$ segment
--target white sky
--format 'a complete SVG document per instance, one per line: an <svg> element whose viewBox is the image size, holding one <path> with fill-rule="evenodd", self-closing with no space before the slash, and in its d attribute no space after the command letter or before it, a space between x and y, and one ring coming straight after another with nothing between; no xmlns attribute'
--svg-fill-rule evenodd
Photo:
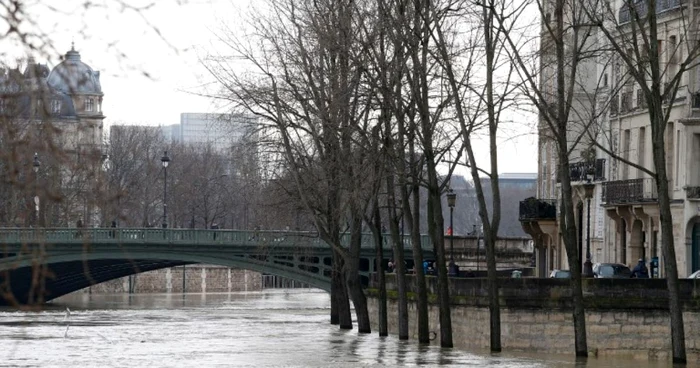
<svg viewBox="0 0 700 368"><path fill-rule="evenodd" d="M154 6L142 12L143 17L130 10L123 11L110 1L106 1L98 8L86 10L81 6L86 0L63 0L60 12L45 10L46 5L36 5L36 20L44 32L50 33L55 53L37 56L37 61L54 66L59 61L57 56L70 50L72 40L84 63L101 72L101 83L104 94L103 111L106 116L107 127L112 124L166 125L179 123L180 112L220 112L213 101L196 95L206 84L211 88L212 79L198 61L210 50L223 19L230 29L240 29L249 0L188 0L182 5L176 0L156 0ZM529 127L508 133L511 137L520 135L520 137L505 139L499 144L500 172L537 172L537 140L530 121ZM488 158L487 150L476 146L483 161ZM146 5L149 1L131 0L129 4Z"/></svg>

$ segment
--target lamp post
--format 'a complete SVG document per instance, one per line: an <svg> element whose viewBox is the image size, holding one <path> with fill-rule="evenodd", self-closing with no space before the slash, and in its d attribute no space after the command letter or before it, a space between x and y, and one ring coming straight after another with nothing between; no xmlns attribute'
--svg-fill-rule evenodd
<svg viewBox="0 0 700 368"><path fill-rule="evenodd" d="M585 197L587 200L587 233L586 248L586 259L584 263L583 272L583 277L593 277L593 272L592 267L590 247L590 206L591 200L595 186L588 177L586 183L582 186L584 186Z"/></svg>
<svg viewBox="0 0 700 368"><path fill-rule="evenodd" d="M40 214L39 209L40 201L38 193L37 185L38 179L38 172L41 164L38 158L38 154L35 152L32 165L33 166L33 170L35 174L35 178L34 187L35 195L33 199L35 207L35 223L39 223Z"/></svg>
<svg viewBox="0 0 700 368"><path fill-rule="evenodd" d="M449 232L450 240L450 252L449 275L456 275L456 266L454 260L454 252L453 245L454 239L453 216L453 211L455 206L456 198L456 193L454 193L452 189L449 189L447 195L446 194L447 199L447 203L450 209L450 234Z"/></svg>
<svg viewBox="0 0 700 368"><path fill-rule="evenodd" d="M161 158L162 165L164 169L164 181L163 204L163 220L162 227L166 229L168 225L167 216L167 168L169 164L170 160L166 150Z"/></svg>

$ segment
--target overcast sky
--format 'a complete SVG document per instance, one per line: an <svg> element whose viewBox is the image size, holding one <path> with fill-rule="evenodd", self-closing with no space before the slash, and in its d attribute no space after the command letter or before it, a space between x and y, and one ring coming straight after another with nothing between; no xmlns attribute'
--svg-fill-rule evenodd
<svg viewBox="0 0 700 368"><path fill-rule="evenodd" d="M196 95L206 88L215 88L211 83L212 79L200 64L198 59L210 51L223 22L232 30L242 29L248 0L157 0L154 6L139 12L122 9L112 1L106 1L98 7L86 9L82 6L86 0L66 0L50 6L61 6L58 11L48 9L40 0L35 6L36 22L43 31L51 35L54 51L47 55L37 55L37 60L55 67L59 56L69 50L73 41L83 61L101 73L101 82L104 95L103 108L107 125L118 124L166 125L179 123L180 112L221 112L221 108L209 99ZM509 133L510 137L499 144L499 172L537 172L537 140L531 129L519 129ZM131 5L148 4L148 1L130 0ZM486 159L489 152L479 148L481 158ZM4 59L22 56L5 53Z"/></svg>

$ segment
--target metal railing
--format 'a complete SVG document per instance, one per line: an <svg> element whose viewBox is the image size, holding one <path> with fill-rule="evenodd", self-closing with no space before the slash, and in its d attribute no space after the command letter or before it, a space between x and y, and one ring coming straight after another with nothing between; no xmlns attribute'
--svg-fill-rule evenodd
<svg viewBox="0 0 700 368"><path fill-rule="evenodd" d="M556 199L545 199L529 198L520 202L519 209L519 217L520 221L556 219Z"/></svg>
<svg viewBox="0 0 700 368"><path fill-rule="evenodd" d="M601 158L594 161L585 161L573 163L570 164L570 177L572 182L581 181L585 181L589 178L586 177L587 174L591 174L591 180L596 181L600 181L605 180L605 167L606 159Z"/></svg>
<svg viewBox="0 0 700 368"><path fill-rule="evenodd" d="M647 15L648 9L648 1L629 0L625 0L619 11L619 23L622 24L629 22L633 19L633 11L636 11L637 16L641 18ZM681 7L684 1L682 0L656 0L656 14L658 14Z"/></svg>
<svg viewBox="0 0 700 368"><path fill-rule="evenodd" d="M227 246L273 246L302 247L325 247L329 246L314 232L287 231L225 230L184 229L140 228L0 228L0 244L17 244L32 243L65 244L79 243L94 244L162 244L205 245L209 244ZM362 248L374 248L374 240L372 235L364 233L361 238ZM429 235L421 235L421 247L425 249L432 249L432 243ZM343 234L340 238L341 245L349 246L350 238L349 234ZM388 247L391 243L389 234L384 234L383 244ZM405 235L404 246L409 249L411 245L410 235Z"/></svg>
<svg viewBox="0 0 700 368"><path fill-rule="evenodd" d="M686 197L689 199L700 199L700 186L687 186L685 187Z"/></svg>
<svg viewBox="0 0 700 368"><path fill-rule="evenodd" d="M644 179L637 179L623 180L604 182L602 188L602 202L608 204L628 203L655 202L658 198L656 186L654 180L649 177Z"/></svg>

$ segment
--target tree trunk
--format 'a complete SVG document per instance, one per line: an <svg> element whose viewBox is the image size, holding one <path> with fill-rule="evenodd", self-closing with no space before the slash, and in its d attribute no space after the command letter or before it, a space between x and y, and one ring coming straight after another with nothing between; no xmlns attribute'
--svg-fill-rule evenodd
<svg viewBox="0 0 700 368"><path fill-rule="evenodd" d="M377 282L379 290L378 321L379 336L388 336L387 305L387 296L384 264L383 239L383 235L381 232L381 218L378 201L375 200L374 213L374 225L372 228L375 240L376 254L376 268Z"/></svg>
<svg viewBox="0 0 700 368"><path fill-rule="evenodd" d="M563 219L560 218L559 225L560 231L563 235L567 256L571 273L571 278L570 283L572 290L573 314L575 341L575 355L578 357L588 357L587 345L585 311L583 303L581 265L576 239L576 228L572 225L565 225L575 223L573 210L572 189L570 181L568 157L564 156L559 157L566 157L560 160L559 170L568 174L560 175L561 181L562 199L561 203ZM568 203L563 198L569 198ZM559 155L563 154L560 150Z"/></svg>
<svg viewBox="0 0 700 368"><path fill-rule="evenodd" d="M351 221L350 247L349 255L344 260L345 265L344 270L347 287L354 306L358 327L358 332L363 333L371 333L371 327L367 305L367 301L361 281L359 273L360 254L362 238L362 222L361 217L357 216Z"/></svg>
<svg viewBox="0 0 700 368"><path fill-rule="evenodd" d="M573 303L573 314L575 341L575 356L580 357L588 357L585 314L583 303L581 272L581 264L576 239L576 230L574 216L573 202L569 162L568 129L568 103L567 99L566 68L566 50L564 42L564 10L565 0L556 0L555 6L556 34L554 38L556 51L557 115L557 146L559 162L559 176L561 180L561 188L562 194L561 206L563 218L559 218L559 226L565 246L572 276L571 280ZM576 63L570 66L575 74ZM573 83L569 83L568 89L573 88Z"/></svg>
<svg viewBox="0 0 700 368"><path fill-rule="evenodd" d="M663 259L669 298L669 307L673 363L687 363L682 307L680 300L679 283L673 232L673 220L670 208L670 200L665 155L664 133L665 129L659 127L660 123L652 124L653 144L653 160L657 175L655 179L658 195ZM661 104L656 105L655 101L660 103L661 97L649 103L649 111L651 119L663 123ZM660 96L658 89L656 95Z"/></svg>
<svg viewBox="0 0 700 368"><path fill-rule="evenodd" d="M428 218L429 230L436 258L436 265L438 276L438 295L439 309L440 331L440 339L442 347L453 347L451 319L451 308L449 292L449 282L448 273L445 255L444 238L444 224L442 214L441 198L433 158L428 154L426 154L428 177L429 184L428 189Z"/></svg>
<svg viewBox="0 0 700 368"><path fill-rule="evenodd" d="M333 253L333 262L331 282L331 322L333 323L334 312L333 311L333 301L335 301L337 318L337 323L341 329L352 329L353 327L350 306L346 286L343 275L344 262L343 257L334 250Z"/></svg>
<svg viewBox="0 0 700 368"><path fill-rule="evenodd" d="M429 327L428 304L426 281L425 275L422 266L423 260L423 253L421 244L420 223L420 193L418 169L414 164L411 170L412 184L412 201L408 202L408 191L406 187L402 186L402 195L405 199L404 212L413 215L408 217L412 222L410 227L411 235L412 252L414 261L415 287L417 297L416 304L418 316L418 335L419 343L430 344L429 334L430 335ZM415 158L413 141L409 142L409 152L412 160ZM413 210L411 210L409 203L413 204Z"/></svg>

